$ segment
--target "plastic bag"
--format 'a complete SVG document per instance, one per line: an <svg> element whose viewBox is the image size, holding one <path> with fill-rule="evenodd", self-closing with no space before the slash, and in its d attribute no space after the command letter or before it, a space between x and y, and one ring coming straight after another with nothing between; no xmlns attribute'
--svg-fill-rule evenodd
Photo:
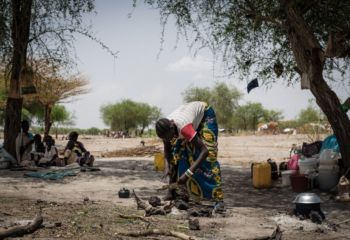
<svg viewBox="0 0 350 240"><path fill-rule="evenodd" d="M289 160L287 164L288 168L288 170L298 170L299 168L298 161L301 157L301 155L297 154L293 154L295 155L292 155L290 160Z"/></svg>
<svg viewBox="0 0 350 240"><path fill-rule="evenodd" d="M320 153L321 152L327 149L332 149L334 151L339 153L340 152L338 143L336 138L335 135L331 135L327 137L326 137L323 142L322 145L321 149Z"/></svg>
<svg viewBox="0 0 350 240"><path fill-rule="evenodd" d="M322 146L322 141L318 141L308 144L304 142L302 146L302 154L307 157L310 157L314 155L319 153Z"/></svg>

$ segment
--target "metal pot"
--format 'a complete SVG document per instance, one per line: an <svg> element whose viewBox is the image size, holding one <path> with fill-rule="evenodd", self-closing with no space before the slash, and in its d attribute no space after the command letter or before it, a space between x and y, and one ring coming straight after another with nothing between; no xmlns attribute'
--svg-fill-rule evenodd
<svg viewBox="0 0 350 240"><path fill-rule="evenodd" d="M299 194L298 194L293 202L293 203L300 204L320 204L322 201L318 195L314 193L301 193Z"/></svg>
<svg viewBox="0 0 350 240"><path fill-rule="evenodd" d="M320 219L316 219L316 221L325 219L325 216L321 210L321 202L322 202L318 195L314 193L299 193L293 202L295 205L294 213L299 216L302 216L306 218L311 218L315 217L318 218L322 218ZM314 215L319 215L317 216Z"/></svg>
<svg viewBox="0 0 350 240"><path fill-rule="evenodd" d="M130 190L126 189L127 188L123 188L119 190L118 194L119 198L129 198L130 196Z"/></svg>

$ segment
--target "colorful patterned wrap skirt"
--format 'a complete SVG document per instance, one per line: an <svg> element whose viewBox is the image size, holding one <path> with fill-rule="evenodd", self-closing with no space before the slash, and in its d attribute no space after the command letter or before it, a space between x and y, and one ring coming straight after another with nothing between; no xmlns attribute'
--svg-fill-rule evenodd
<svg viewBox="0 0 350 240"><path fill-rule="evenodd" d="M211 106L207 106L203 119L197 130L197 136L199 136L208 149L209 153L208 157L204 160L199 168L195 171L193 176L187 182L187 189L191 196L199 200L202 199L218 201L223 201L223 192L221 186L221 176L220 165L217 159L217 154L218 150L217 146L218 128L215 113ZM200 153L200 149L196 149L192 143L181 139L178 139L172 142L172 152L173 158L171 164L173 165L173 169L177 169L177 179L184 174L197 158Z"/></svg>

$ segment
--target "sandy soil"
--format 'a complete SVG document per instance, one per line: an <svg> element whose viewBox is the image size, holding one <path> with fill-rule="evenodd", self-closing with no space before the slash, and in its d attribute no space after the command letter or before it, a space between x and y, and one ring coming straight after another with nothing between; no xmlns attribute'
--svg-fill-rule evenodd
<svg viewBox="0 0 350 240"><path fill-rule="evenodd" d="M136 239L129 237L122 237L120 233L127 231L137 231L147 229L147 225L138 220L129 220L120 218L118 214L136 214L141 216L143 212L136 209L136 205L133 199L119 199L117 193L121 187L125 187L134 190L145 200L154 195L161 196L165 193L155 190L165 183L161 178L162 174L153 170L153 155L140 157L97 158L95 165L102 171L92 172L82 172L78 169L74 170L77 175L57 181L43 180L23 177L23 171L0 170L0 229L18 224L18 220L28 220L33 218L38 211L42 209L44 220L47 226L23 238L51 239ZM278 135L268 136L221 137L219 143L219 158L222 165L222 173L224 182L225 202L228 209L225 216L217 216L210 218L199 218L201 231L189 231L186 214L180 211L176 211L167 216L152 217L150 228L160 228L178 231L202 239L253 239L259 237L271 235L278 223L283 231L283 239L350 239L350 223L341 225L337 231L333 231L329 224L316 225L308 221L301 221L289 215L290 210L293 209L293 200L296 195L290 188L281 187L278 180L271 189L254 189L251 183L249 166L251 162L265 161L269 157L279 162L289 157L289 149L293 143L299 144L307 140L306 136L299 135L295 136ZM79 140L84 142L87 149L97 156L101 156L105 151L112 151L135 147L141 147L140 140L145 141L145 146L154 145L161 147L161 143L156 139L142 139L138 138L122 139L112 139L83 137ZM336 223L349 218L350 204L335 202L332 195L316 192L322 197L322 209L326 214L328 222ZM143 239L175 239L170 237L158 236ZM49 227L50 223L61 223L60 227ZM65 146L65 141L57 141L57 145Z"/></svg>
<svg viewBox="0 0 350 240"><path fill-rule="evenodd" d="M303 141L308 142L308 136L304 135L263 135L257 136L227 136L219 137L219 158L221 163L249 166L251 162L257 162L266 161L269 157L279 162L284 160L289 157L289 151L293 143L301 145ZM141 141L145 141L145 146L154 145L162 149L162 145L160 140L155 138L143 138L109 139L101 137L96 137L82 136L80 139L89 151L93 152L95 156L101 156L104 152L108 152L128 148L141 147ZM57 140L55 144L64 147L67 141Z"/></svg>

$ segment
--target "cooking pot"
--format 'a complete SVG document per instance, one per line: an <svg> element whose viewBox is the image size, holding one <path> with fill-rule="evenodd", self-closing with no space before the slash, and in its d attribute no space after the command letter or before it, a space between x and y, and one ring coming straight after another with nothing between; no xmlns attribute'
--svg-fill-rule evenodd
<svg viewBox="0 0 350 240"><path fill-rule="evenodd" d="M317 223L319 221L318 220L322 221L325 217L325 216L321 210L321 202L322 202L320 198L317 194L313 193L302 193L298 194L293 202L295 205L294 213L297 215L302 216L308 218L318 218L320 217L321 219L316 219Z"/></svg>
<svg viewBox="0 0 350 240"><path fill-rule="evenodd" d="M119 198L129 198L130 196L130 190L126 189L127 188L123 188L119 190L118 194Z"/></svg>

